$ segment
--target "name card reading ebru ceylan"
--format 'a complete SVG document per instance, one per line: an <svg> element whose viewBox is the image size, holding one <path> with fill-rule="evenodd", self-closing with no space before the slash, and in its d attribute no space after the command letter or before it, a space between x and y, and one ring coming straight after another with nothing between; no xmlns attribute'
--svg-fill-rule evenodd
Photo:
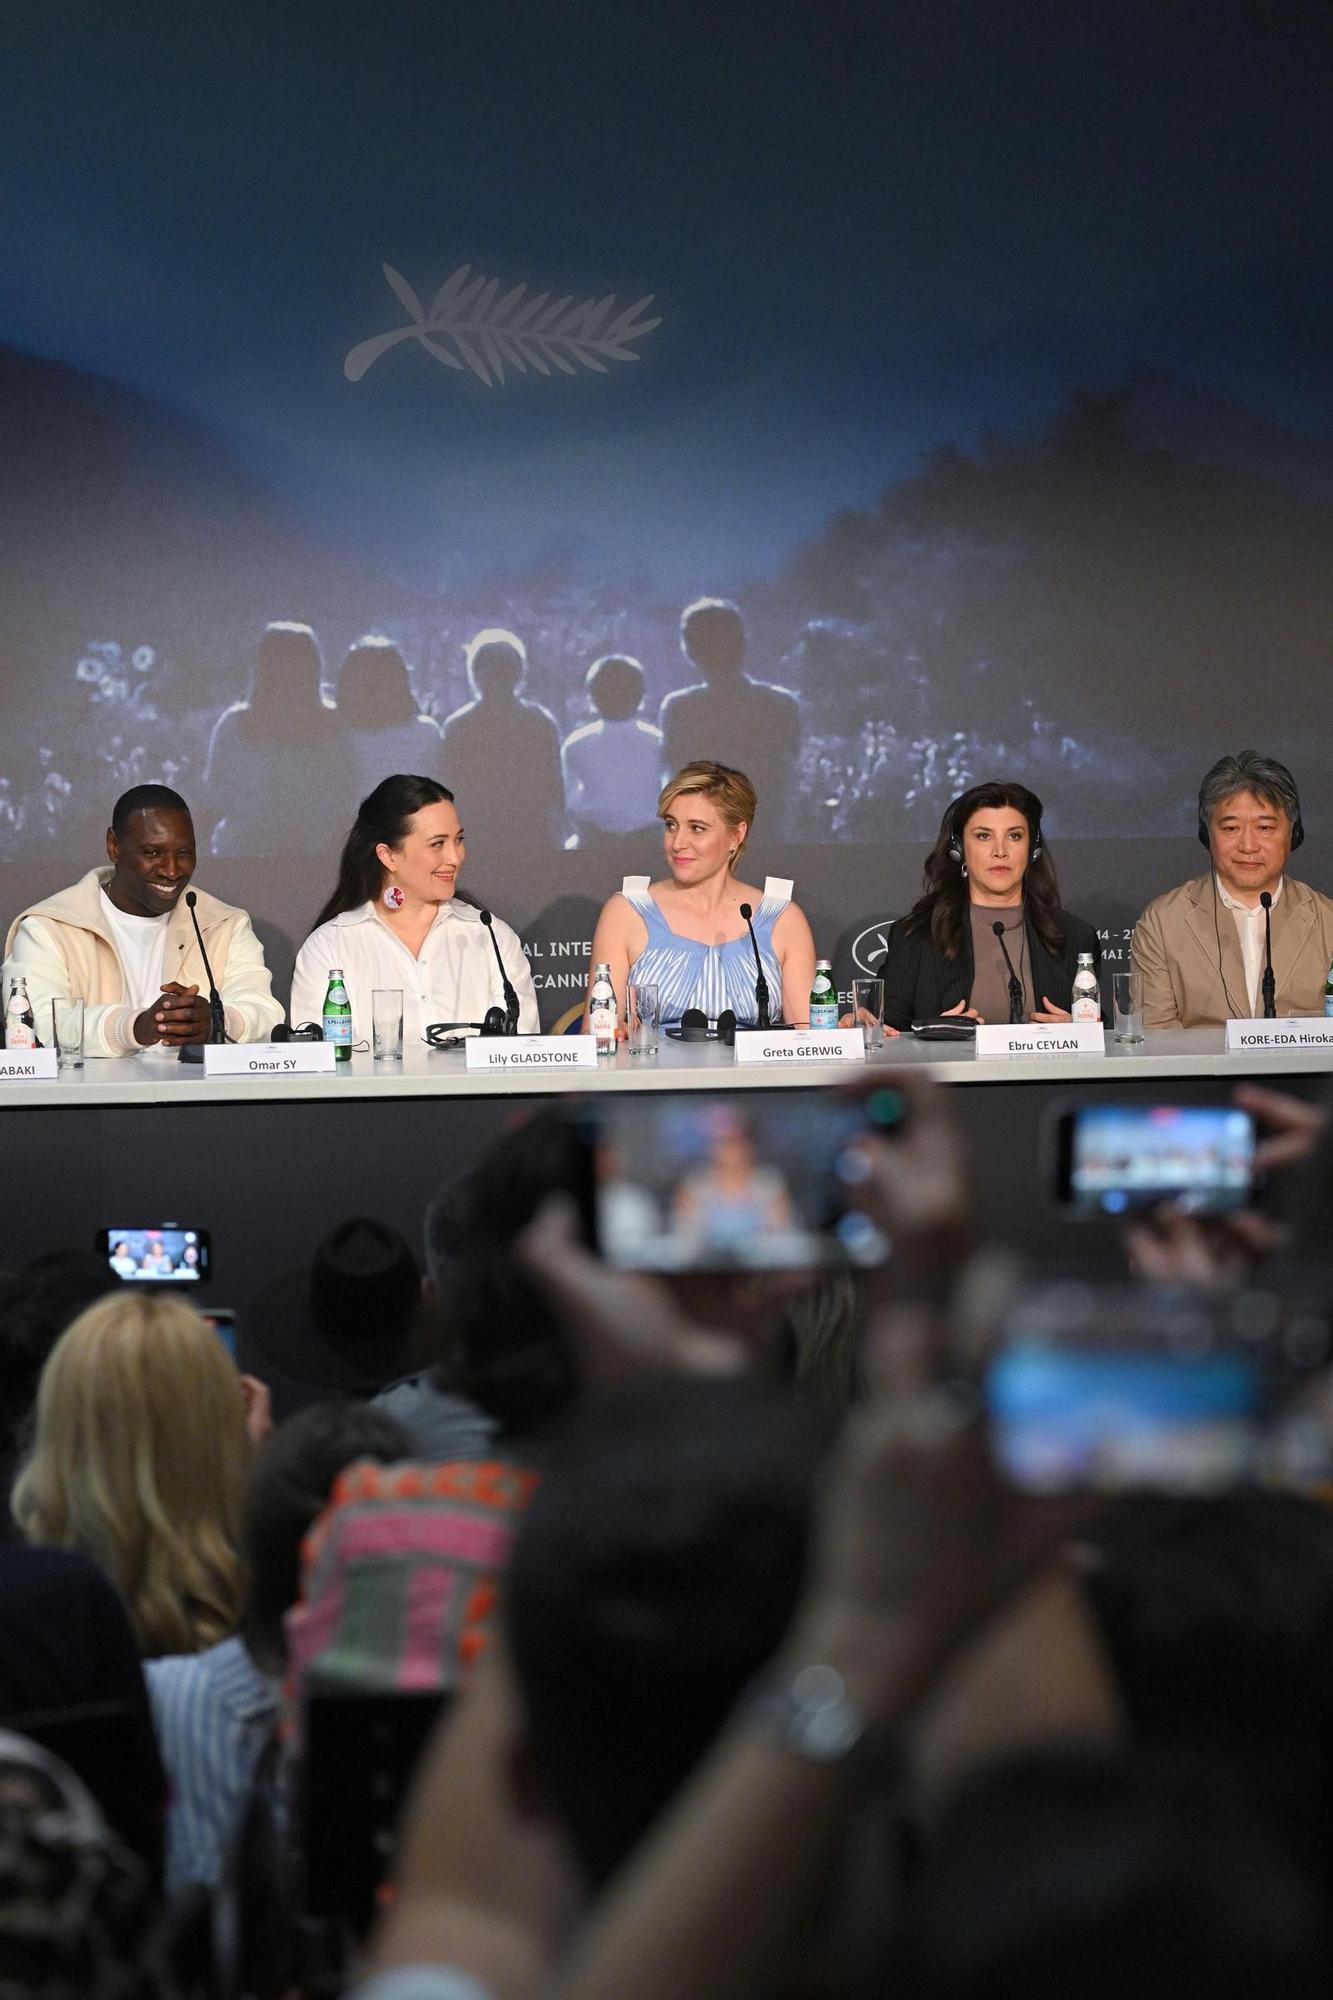
<svg viewBox="0 0 1333 2000"><path fill-rule="evenodd" d="M1013 1058L1035 1056L1057 1057L1062 1055L1105 1056L1105 1031L1100 1021L1003 1025L979 1024L976 1031L975 1052L977 1057Z"/></svg>

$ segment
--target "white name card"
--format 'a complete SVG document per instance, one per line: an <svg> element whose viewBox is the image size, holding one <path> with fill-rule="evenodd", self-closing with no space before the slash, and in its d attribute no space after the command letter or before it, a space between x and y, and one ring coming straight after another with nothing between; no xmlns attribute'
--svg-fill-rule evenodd
<svg viewBox="0 0 1333 2000"><path fill-rule="evenodd" d="M733 1052L737 1063L765 1063L775 1067L783 1064L794 1065L814 1061L861 1062L865 1060L864 1032L860 1027L823 1030L737 1030Z"/></svg>
<svg viewBox="0 0 1333 2000"><path fill-rule="evenodd" d="M48 1047L39 1049L0 1049L0 1080L55 1080L58 1072L57 1050Z"/></svg>
<svg viewBox="0 0 1333 2000"><path fill-rule="evenodd" d="M299 1042L277 1043L255 1043L204 1045L204 1074L209 1076L262 1077L283 1077L303 1074L332 1073L335 1067L335 1048L333 1043Z"/></svg>
<svg viewBox="0 0 1333 2000"><path fill-rule="evenodd" d="M978 1057L1016 1058L1034 1056L1105 1055L1105 1031L1100 1021L1039 1023L1011 1025L978 1024L974 1048Z"/></svg>
<svg viewBox="0 0 1333 2000"><path fill-rule="evenodd" d="M595 1039L591 1034L582 1033L574 1035L533 1035L513 1037L471 1036L465 1042L467 1070L494 1071L522 1070L532 1068L555 1069L596 1069L598 1062Z"/></svg>
<svg viewBox="0 0 1333 2000"><path fill-rule="evenodd" d="M1274 1019L1228 1019L1226 1026L1226 1048L1228 1052L1274 1049L1324 1049L1333 1051L1333 1017L1283 1017Z"/></svg>

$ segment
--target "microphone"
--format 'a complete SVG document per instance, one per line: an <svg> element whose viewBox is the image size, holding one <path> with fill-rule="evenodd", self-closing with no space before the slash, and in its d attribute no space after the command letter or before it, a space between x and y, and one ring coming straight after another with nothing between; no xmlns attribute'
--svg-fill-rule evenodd
<svg viewBox="0 0 1333 2000"><path fill-rule="evenodd" d="M485 927L493 948L500 974L504 998L504 1024L502 1028L488 1030L513 1036L518 1034L519 1003L516 991L509 978L493 928L493 918L489 909L484 908L479 911L479 919ZM486 1019L499 1010L490 1009Z"/></svg>
<svg viewBox="0 0 1333 2000"><path fill-rule="evenodd" d="M1262 891L1259 899L1265 915L1265 968L1261 984L1263 1011L1263 1019L1276 1019L1275 982L1271 952L1271 918L1272 896L1268 891Z"/></svg>
<svg viewBox="0 0 1333 2000"><path fill-rule="evenodd" d="M1002 921L997 919L992 925L992 930L999 943L1009 975L1008 983L1009 999L1009 1025L1022 1024L1022 1006L1023 992L1022 983L1016 972L1005 942L1005 927Z"/></svg>
<svg viewBox="0 0 1333 2000"><path fill-rule="evenodd" d="M187 889L184 899L190 914L208 983L208 1001L210 1017L209 1045L219 1045L227 1043L224 1005L213 975L196 912L197 896L193 889ZM177 1060L183 1063L202 1064L202 1044L181 1044Z"/></svg>
<svg viewBox="0 0 1333 2000"><path fill-rule="evenodd" d="M740 913L747 924L756 966L755 992L757 1024L758 1029L767 1029L770 1025L770 995L755 935L752 919L752 907L747 901L739 905Z"/></svg>

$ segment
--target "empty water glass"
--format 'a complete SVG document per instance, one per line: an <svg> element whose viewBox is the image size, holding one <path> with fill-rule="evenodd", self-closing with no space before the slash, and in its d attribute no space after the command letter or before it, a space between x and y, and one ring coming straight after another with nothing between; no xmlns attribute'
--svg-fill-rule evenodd
<svg viewBox="0 0 1333 2000"><path fill-rule="evenodd" d="M403 992L399 989L373 989L372 994L372 1040L373 1058L377 1061L401 1061L403 1052Z"/></svg>
<svg viewBox="0 0 1333 2000"><path fill-rule="evenodd" d="M1125 1044L1142 1043L1144 1039L1143 1016L1142 973L1136 969L1114 974L1112 986L1115 1040Z"/></svg>
<svg viewBox="0 0 1333 2000"><path fill-rule="evenodd" d="M51 1001L51 1043L57 1054L58 1069L83 1067L84 1055L85 1004L83 998L56 999Z"/></svg>
<svg viewBox="0 0 1333 2000"><path fill-rule="evenodd" d="M659 1048L660 1020L660 999L658 985L652 982L631 982L628 989L629 1048L631 1056L656 1056Z"/></svg>
<svg viewBox="0 0 1333 2000"><path fill-rule="evenodd" d="M853 1022L862 1026L867 1056L882 1049L884 1038L884 983L882 977L870 977L853 981Z"/></svg>

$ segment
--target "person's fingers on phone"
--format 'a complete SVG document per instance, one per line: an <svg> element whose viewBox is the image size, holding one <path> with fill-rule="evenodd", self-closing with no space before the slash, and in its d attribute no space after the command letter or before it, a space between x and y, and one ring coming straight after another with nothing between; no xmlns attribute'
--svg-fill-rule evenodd
<svg viewBox="0 0 1333 2000"><path fill-rule="evenodd" d="M849 1095L872 1102L882 1092L896 1093L902 1108L898 1126L881 1137L872 1128L849 1147L849 1166L860 1160L861 1174L846 1185L847 1204L861 1210L892 1240L900 1277L916 1255L923 1260L948 1253L961 1257L970 1241L972 1201L966 1145L949 1106L947 1090L926 1076L905 1068L874 1072L851 1085Z"/></svg>
<svg viewBox="0 0 1333 2000"><path fill-rule="evenodd" d="M540 1282L565 1319L577 1351L581 1376L589 1386L604 1386L640 1376L666 1372L712 1374L740 1372L750 1360L740 1340L698 1324L683 1314L665 1288L646 1277L616 1270L594 1255L581 1240L575 1206L566 1196L554 1196L546 1202L516 1243L519 1258Z"/></svg>
<svg viewBox="0 0 1333 2000"><path fill-rule="evenodd" d="M1301 1162L1310 1157L1328 1126L1329 1114L1325 1108L1289 1093L1249 1083L1237 1085L1232 1094L1235 1103L1254 1117L1261 1131L1255 1154L1255 1171L1267 1174Z"/></svg>

